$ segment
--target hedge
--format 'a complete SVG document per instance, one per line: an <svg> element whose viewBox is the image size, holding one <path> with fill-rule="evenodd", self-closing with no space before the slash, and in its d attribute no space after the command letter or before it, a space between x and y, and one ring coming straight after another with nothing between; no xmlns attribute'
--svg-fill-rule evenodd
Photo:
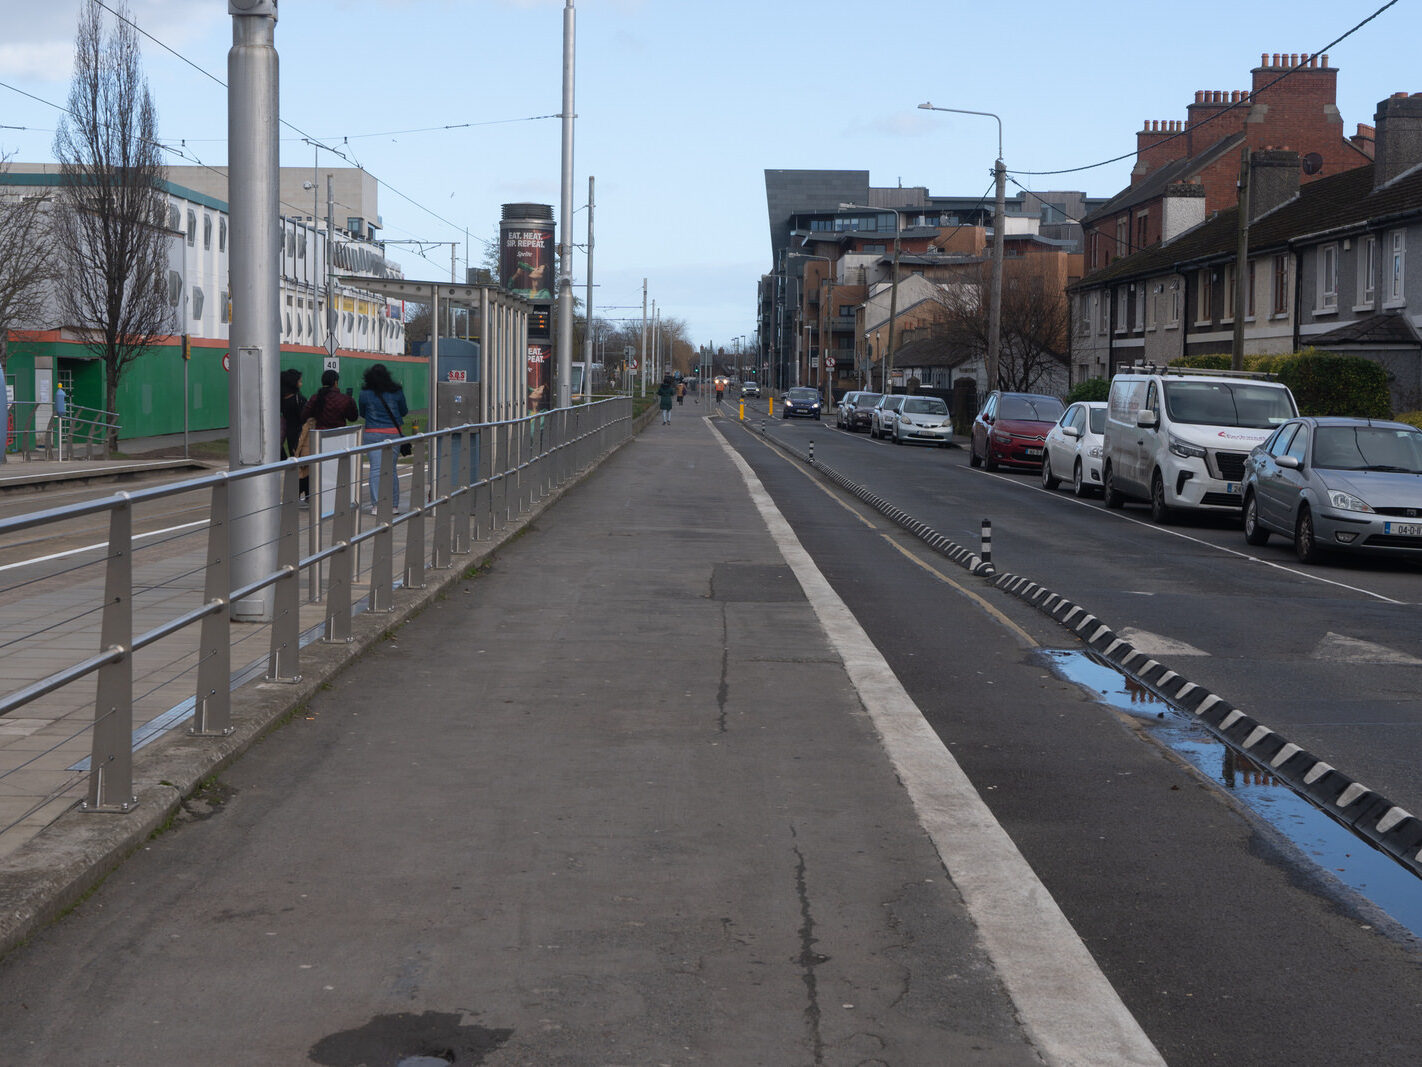
<svg viewBox="0 0 1422 1067"><path fill-rule="evenodd" d="M1068 405L1079 402L1102 401L1107 401L1109 396L1109 384L1105 379L1097 378L1090 378L1077 383L1069 392L1065 401Z"/></svg>
<svg viewBox="0 0 1422 1067"><path fill-rule="evenodd" d="M1289 387L1303 415L1392 418L1387 372L1381 364L1365 358L1305 349L1298 353L1273 355L1245 355L1244 370L1271 374ZM1228 354L1206 354L1173 360L1171 365L1212 370L1228 370L1232 363Z"/></svg>

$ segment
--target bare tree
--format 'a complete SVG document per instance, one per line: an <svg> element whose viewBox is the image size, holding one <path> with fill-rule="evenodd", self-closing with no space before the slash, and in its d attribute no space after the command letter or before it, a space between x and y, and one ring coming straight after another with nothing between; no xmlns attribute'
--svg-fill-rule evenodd
<svg viewBox="0 0 1422 1067"><path fill-rule="evenodd" d="M0 384L4 384L8 354L8 339L11 329L39 326L54 275L54 258L46 230L43 195L25 195L22 187L5 187L2 176L8 172L9 156L0 156ZM0 443L0 465L5 462L4 446ZM0 422L8 413L0 412ZM8 396L0 396L0 400L9 401Z"/></svg>
<svg viewBox="0 0 1422 1067"><path fill-rule="evenodd" d="M181 299L182 278L164 284L171 236L154 105L142 70L138 36L120 0L112 29L106 34L99 0L84 0L76 36L74 74L66 111L56 131L53 150L62 168L53 213L55 246L64 270L58 298L68 323L80 333L83 344L101 358L106 368L106 410L116 412L118 387L125 368L173 332L173 308ZM117 447L118 427L110 431L110 447Z"/></svg>
<svg viewBox="0 0 1422 1067"><path fill-rule="evenodd" d="M988 384L988 388L1025 392L1042 391L1052 392L1062 386L1068 358L1068 310L1065 295L1044 275L1025 269L1010 271L1004 279L999 324L999 355L998 382ZM977 286L960 286L944 293L942 323L935 329L957 350L985 356L989 332L989 273L985 266Z"/></svg>

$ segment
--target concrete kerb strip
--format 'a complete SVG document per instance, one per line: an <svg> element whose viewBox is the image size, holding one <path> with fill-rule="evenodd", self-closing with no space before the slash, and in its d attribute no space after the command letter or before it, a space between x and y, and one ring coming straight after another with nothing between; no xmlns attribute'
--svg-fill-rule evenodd
<svg viewBox="0 0 1422 1067"><path fill-rule="evenodd" d="M723 439L722 444L745 482L755 504L841 660L949 877L958 889L1032 1044L1049 1064L1162 1065L1164 1060L1124 1004L1051 896L844 603L821 574L747 462Z"/></svg>
<svg viewBox="0 0 1422 1067"><path fill-rule="evenodd" d="M600 465L637 436L651 421L651 412L635 418L629 436L536 503L527 514L506 524L442 572L426 568L424 589L397 589L393 613L363 612L352 619L352 641L338 644L315 642L302 648L300 683L253 683L232 692L232 733L226 737L193 737L175 730L160 741L135 754L133 775L138 807L124 814L66 812L30 841L0 859L0 959L73 907L175 816L204 783L238 759L258 741L309 702L324 685L395 628L436 601L471 569L482 564Z"/></svg>
<svg viewBox="0 0 1422 1067"><path fill-rule="evenodd" d="M934 549L975 575L988 578L999 588L1033 606L1078 636L1096 656L1163 699L1188 713L1221 742L1269 770L1330 817L1344 825L1415 874L1422 877L1422 820L1182 675L1138 651L1094 615L1030 579L985 565L979 556L947 539L819 461L809 466L806 454L777 441L776 446L806 462L810 469L839 484Z"/></svg>

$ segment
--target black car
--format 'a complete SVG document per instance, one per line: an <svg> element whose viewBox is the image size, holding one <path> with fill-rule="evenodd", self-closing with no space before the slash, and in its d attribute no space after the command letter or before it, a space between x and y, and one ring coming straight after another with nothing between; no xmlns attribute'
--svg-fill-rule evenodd
<svg viewBox="0 0 1422 1067"><path fill-rule="evenodd" d="M880 398L880 394L875 392L857 391L847 395L839 406L838 425L842 428L852 431L871 429L872 411Z"/></svg>
<svg viewBox="0 0 1422 1067"><path fill-rule="evenodd" d="M793 387L786 392L782 400L781 418L785 419L792 416L813 418L819 420L821 416L821 395L816 389L809 387Z"/></svg>

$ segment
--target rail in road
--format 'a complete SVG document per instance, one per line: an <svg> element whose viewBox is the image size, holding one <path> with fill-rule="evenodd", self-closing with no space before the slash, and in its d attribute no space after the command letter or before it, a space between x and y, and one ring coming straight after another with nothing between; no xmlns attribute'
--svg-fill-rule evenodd
<svg viewBox="0 0 1422 1067"><path fill-rule="evenodd" d="M853 456L840 450L828 461L825 448L833 431L811 422L812 429L784 428L779 444L791 452L969 571L992 579L1000 588L1027 601L1072 631L1100 658L1186 713L1216 737L1416 875L1422 873L1422 820L1381 790L1371 788L1347 769L1297 742L1266 711L1254 716L1190 676L1187 668L1170 666L1165 655L1138 647L1091 610L1088 596L1077 602L1054 589L1050 575L1013 573L994 567L988 554L986 530L978 545L955 541L924 522L924 500L887 499L865 483L871 481L863 453ZM765 434L767 425L758 412L747 412L746 425ZM835 464L844 464L854 475L842 473ZM819 459L815 457L815 438L820 440Z"/></svg>
<svg viewBox="0 0 1422 1067"><path fill-rule="evenodd" d="M632 434L631 401L620 398L506 422L454 428L411 438L411 462L401 464L403 509L397 513L386 478L378 514L365 513L361 460L376 450L395 460L395 445L360 447L306 458L312 477L311 505L299 503L297 461L201 477L0 520L0 857L12 853L76 804L101 818L124 818L136 802L132 753L169 732L184 729L219 752L231 728L232 691L246 685L288 687L301 680L303 647L350 642L353 615L390 611L397 588L423 588L436 571L460 568L478 542L496 534ZM280 486L270 497L271 567L236 589L232 562L257 546L239 541L245 515L234 513L240 485L262 479ZM270 590L271 611L265 622L232 622L231 605ZM55 552L41 547L58 542L69 546Z"/></svg>

